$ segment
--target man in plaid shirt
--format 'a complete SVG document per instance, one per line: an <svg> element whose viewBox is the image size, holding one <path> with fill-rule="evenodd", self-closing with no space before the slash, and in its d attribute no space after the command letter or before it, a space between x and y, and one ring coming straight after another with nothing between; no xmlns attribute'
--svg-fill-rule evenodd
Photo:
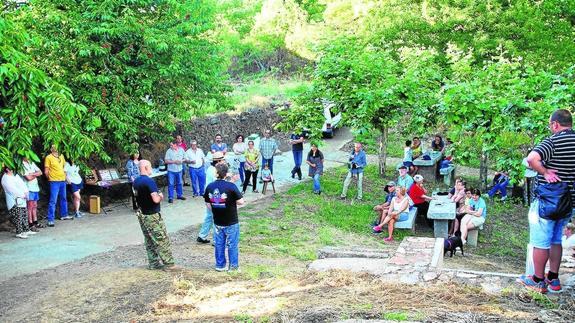
<svg viewBox="0 0 575 323"><path fill-rule="evenodd" d="M269 169L273 175L273 157L275 152L278 148L277 142L271 136L271 130L264 130L264 138L260 140L259 150L262 156L262 169L265 164L269 165Z"/></svg>

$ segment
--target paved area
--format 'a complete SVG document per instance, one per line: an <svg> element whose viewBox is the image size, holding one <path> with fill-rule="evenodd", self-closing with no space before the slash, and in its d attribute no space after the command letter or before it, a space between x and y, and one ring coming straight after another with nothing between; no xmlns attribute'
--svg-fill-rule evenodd
<svg viewBox="0 0 575 323"><path fill-rule="evenodd" d="M71 221L57 221L55 227L43 229L36 235L25 240L15 239L10 232L0 232L0 282L21 275L32 273L80 259L95 254L112 250L120 246L136 245L143 243L143 237L136 217L131 209L131 202L125 201L110 206L106 206L107 214L93 215L87 214L83 218ZM191 187L184 187L184 196L189 198L185 201L176 200L174 204L162 203L162 213L169 233L176 232L190 226L200 225L203 221L205 205L200 198L192 198ZM321 147L326 159L326 168L337 166L346 161L346 155L338 149L352 138L351 132L341 128L334 139L325 140L325 145ZM294 164L291 152L287 150L274 158L274 171L276 179L276 189L280 190L300 181L291 178L290 172ZM261 194L252 193L248 191L245 197L248 203L266 197ZM301 168L307 181L307 168L305 165ZM306 155L309 150L309 144L305 144L304 151ZM271 195L271 187L266 195ZM189 238L195 239L196 235ZM261 191L261 186L257 188Z"/></svg>

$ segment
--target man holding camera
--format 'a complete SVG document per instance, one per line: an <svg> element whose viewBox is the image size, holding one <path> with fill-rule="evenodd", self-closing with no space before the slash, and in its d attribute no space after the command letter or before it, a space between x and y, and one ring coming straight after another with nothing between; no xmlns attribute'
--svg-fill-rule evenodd
<svg viewBox="0 0 575 323"><path fill-rule="evenodd" d="M165 225L160 213L160 203L163 199L163 194L159 191L157 186L153 179L149 177L152 173L151 162L142 159L139 163L140 176L136 178L133 184L138 205L137 216L142 230L149 263L148 269L162 269L172 271L180 269L174 265L174 261L171 250L170 242Z"/></svg>
<svg viewBox="0 0 575 323"><path fill-rule="evenodd" d="M358 190L357 199L362 201L362 192L363 172L364 168L367 164L366 155L362 148L362 143L354 143L354 151L352 151L349 157L349 170L347 176L344 181L342 193L340 197L342 200L346 198L349 185L353 176L357 176L358 180L357 184L358 186Z"/></svg>

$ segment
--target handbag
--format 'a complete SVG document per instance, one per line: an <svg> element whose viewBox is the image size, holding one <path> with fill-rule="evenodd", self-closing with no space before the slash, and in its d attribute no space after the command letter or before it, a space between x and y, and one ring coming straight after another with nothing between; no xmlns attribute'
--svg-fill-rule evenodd
<svg viewBox="0 0 575 323"><path fill-rule="evenodd" d="M539 217L548 220L558 220L566 218L571 215L573 207L572 208L571 192L568 183L564 182L560 182L556 183L547 183L538 185L536 189L536 196L539 200Z"/></svg>

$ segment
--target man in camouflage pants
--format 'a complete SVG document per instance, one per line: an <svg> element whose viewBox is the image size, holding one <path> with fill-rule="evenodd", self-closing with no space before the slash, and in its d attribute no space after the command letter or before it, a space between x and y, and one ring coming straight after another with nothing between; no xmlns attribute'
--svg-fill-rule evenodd
<svg viewBox="0 0 575 323"><path fill-rule="evenodd" d="M163 195L158 189L156 184L153 179L149 177L152 173L151 163L146 160L141 160L139 164L140 176L135 179L133 186L139 208L137 212L138 219L144 236L145 243L149 264L149 269L163 269L169 271L180 270L174 264L169 238L167 234L166 228L160 213L160 203L163 199Z"/></svg>

